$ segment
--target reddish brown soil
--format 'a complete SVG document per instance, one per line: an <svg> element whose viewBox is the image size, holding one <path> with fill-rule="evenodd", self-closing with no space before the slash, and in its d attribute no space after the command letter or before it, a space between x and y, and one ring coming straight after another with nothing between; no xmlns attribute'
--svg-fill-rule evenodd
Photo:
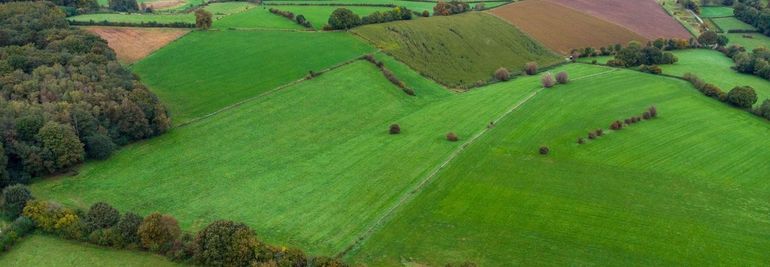
<svg viewBox="0 0 770 267"><path fill-rule="evenodd" d="M574 10L561 5L539 0L527 0L490 10L491 13L510 22L521 30L553 50L563 54L568 54L572 49L588 47L601 47L619 43L624 44L633 40L646 42L646 38L618 25Z"/></svg>
<svg viewBox="0 0 770 267"><path fill-rule="evenodd" d="M687 39L691 37L688 31L672 17L668 15L658 3L654 0L545 0L551 2L560 4L584 13L601 18L627 28L649 39L664 38L680 38Z"/></svg>
<svg viewBox="0 0 770 267"><path fill-rule="evenodd" d="M122 63L126 64L130 64L140 60L160 48L186 34L189 30L183 29L161 28L142 28L120 27L83 27L88 31L96 34L107 41L109 46L116 52L118 60Z"/></svg>

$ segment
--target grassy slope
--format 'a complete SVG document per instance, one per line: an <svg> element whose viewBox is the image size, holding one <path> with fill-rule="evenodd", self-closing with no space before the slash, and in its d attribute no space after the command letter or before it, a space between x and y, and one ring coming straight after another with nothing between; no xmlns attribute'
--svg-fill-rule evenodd
<svg viewBox="0 0 770 267"><path fill-rule="evenodd" d="M314 33L267 31L244 31L200 32L196 31L163 48L134 65L131 69L142 77L143 82L151 88L168 106L177 124L205 115L242 100L259 94L303 77L311 70L318 71L357 57L373 50L370 46L345 33Z"/></svg>
<svg viewBox="0 0 770 267"><path fill-rule="evenodd" d="M186 229L197 229L214 220L223 218L247 222L267 241L301 247L312 253L331 254L341 251L402 194L442 160L460 144L445 141L444 135L452 130L465 139L484 127L530 91L504 88L476 91L456 96L429 82L413 82L421 78L415 73L400 74L417 93L418 97L409 97L386 81L373 65L360 61L208 119L172 131L160 137L124 148L108 161L88 163L79 170L80 176L40 181L32 186L35 195L44 199L55 199L71 205L85 207L96 201L108 201L121 209L147 213L157 210L174 214ZM399 136L387 135L387 126L394 121L401 124L403 131ZM396 72L409 71L403 66L387 63Z"/></svg>
<svg viewBox="0 0 770 267"><path fill-rule="evenodd" d="M0 253L0 266L36 267L41 266L59 266L63 267L70 266L137 266L181 266L160 256L142 252L113 249L95 246L78 242L64 240L54 237L39 235L33 235L22 240L8 252Z"/></svg>
<svg viewBox="0 0 770 267"><path fill-rule="evenodd" d="M517 73L527 61L538 61L541 67L559 62L561 59L545 48L530 39L509 24L491 15L478 12L472 12L467 14L371 25L355 28L354 32L373 42L378 46L424 74L436 80L452 86L470 85L480 80L485 81L490 79L494 71L500 67L506 67Z"/></svg>
<svg viewBox="0 0 770 267"><path fill-rule="evenodd" d="M545 91L513 113L459 157L412 202L350 258L353 262L366 262L371 266L393 266L408 260L435 265L470 260L482 266L504 264L519 265L761 265L770 260L767 250L770 244L770 220L767 216L770 188L764 179L770 168L767 164L770 124L747 113L702 96L685 82L628 71L618 71ZM606 136L582 146L576 144L575 139L592 129L608 126L610 121L639 113L651 104L658 105L662 117ZM538 145L549 145L553 152L546 157L537 154ZM519 86L518 81L499 86Z"/></svg>
<svg viewBox="0 0 770 267"><path fill-rule="evenodd" d="M748 50L752 50L756 48L763 47L770 47L770 37L759 33L729 33L725 35L729 38L729 45L735 44L740 45L744 47ZM753 36L750 38L745 38L744 35L748 35Z"/></svg>
<svg viewBox="0 0 770 267"><path fill-rule="evenodd" d="M381 12L390 10L393 8L383 7L373 7L351 6L344 7L334 6L267 6L270 7L286 11L290 11L296 15L304 15L306 19L310 21L312 25L315 29L322 29L324 25L328 23L328 20L333 11L339 8L346 8L352 11L361 17L368 15L376 11L380 11Z"/></svg>
<svg viewBox="0 0 770 267"><path fill-rule="evenodd" d="M759 77L747 74L741 74L729 68L734 65L731 59L716 51L701 49L674 51L674 53L679 59L678 63L671 65L661 65L661 67L666 74L681 76L688 72L694 73L706 82L715 84L726 92L737 86L749 85L755 89L759 97L759 104L765 99L770 98L770 82Z"/></svg>
<svg viewBox="0 0 770 267"><path fill-rule="evenodd" d="M214 22L212 27L216 29L223 29L234 28L238 29L249 28L289 29L294 29L298 30L305 29L304 27L292 21L280 16L270 13L268 10L261 7L251 8L250 10L229 16L223 18Z"/></svg>

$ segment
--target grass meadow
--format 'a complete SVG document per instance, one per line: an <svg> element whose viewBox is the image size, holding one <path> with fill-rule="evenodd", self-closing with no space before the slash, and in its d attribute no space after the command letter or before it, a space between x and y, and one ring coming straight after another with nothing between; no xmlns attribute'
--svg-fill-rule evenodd
<svg viewBox="0 0 770 267"><path fill-rule="evenodd" d="M268 8L275 8L286 11L289 11L295 14L295 16L304 15L307 20L310 21L313 27L318 30L322 29L324 25L328 24L329 18L333 11L339 8L345 8L350 10L361 17L368 15L377 11L381 12L390 10L393 8L385 7L353 6L347 6L343 7L337 6L265 6ZM277 15L273 15L279 18L281 17Z"/></svg>
<svg viewBox="0 0 770 267"><path fill-rule="evenodd" d="M390 0L335 0L331 1L327 0L297 0L277 1L269 0L264 2L271 5L290 4L317 4L326 5L333 4L337 5L354 4L365 4L394 5L407 7L408 9L419 12L427 10L432 14L436 1L412 1ZM484 6L487 8L495 7L507 3L499 1L495 2L489 1L491 2L484 2ZM476 3L473 3L469 6L474 7Z"/></svg>
<svg viewBox="0 0 770 267"><path fill-rule="evenodd" d="M444 170L411 202L398 211L394 217L347 257L352 263L365 263L371 266L391 266L410 263L438 266L448 263L470 261L482 266L504 263L512 265L761 265L770 260L765 248L770 247L770 221L767 216L770 188L764 179L770 168L764 161L770 156L769 145L770 124L748 113L703 96L684 81L625 70L619 70L545 90L501 121L487 134L471 145ZM607 129L611 121L637 115L651 105L658 106L660 117L617 132L610 131L597 140L578 146L576 139L597 128ZM484 91L499 87L514 91L524 83L537 88L537 80L521 80L491 86ZM601 67L569 65L570 73ZM545 157L536 153L540 145L550 146L551 154Z"/></svg>
<svg viewBox="0 0 770 267"><path fill-rule="evenodd" d="M147 23L151 22L166 23L182 22L187 23L195 23L195 17L193 13L154 13L150 14L142 13L94 13L74 16L67 19L73 21L82 21L86 22L91 21L99 22L103 21L133 23ZM212 13L214 21L214 26L218 20L229 15L239 13L256 6L252 4L244 2L226 2L224 3L214 3L203 8Z"/></svg>
<svg viewBox="0 0 770 267"><path fill-rule="evenodd" d="M767 48L770 47L770 37L767 36L760 33L729 33L725 34L729 39L729 45L739 45L745 47L749 51L750 51L756 48L763 47ZM748 35L751 38L747 38Z"/></svg>
<svg viewBox="0 0 770 267"><path fill-rule="evenodd" d="M493 72L500 67L506 67L515 73L520 72L526 62L537 61L541 67L559 63L562 59L538 43L532 40L509 24L489 14L478 12L472 12L466 14L444 17L434 17L423 19L368 25L353 29L353 32L372 42L377 46L423 74L447 85L454 87L468 86L478 82L491 79Z"/></svg>
<svg viewBox="0 0 770 267"><path fill-rule="evenodd" d="M310 71L319 71L358 57L373 50L370 46L350 35L343 33L290 32L276 31L213 31L205 32L195 31L159 50L133 65L132 69L164 102L169 108L176 123L183 123L218 110L224 107L271 90L277 87L302 78Z"/></svg>
<svg viewBox="0 0 770 267"><path fill-rule="evenodd" d="M748 24L733 17L725 17L721 18L712 18L711 20L715 23L725 32L732 30L754 30L755 28Z"/></svg>
<svg viewBox="0 0 770 267"><path fill-rule="evenodd" d="M708 6L706 7L701 7L701 12L700 17L706 18L721 17L729 17L734 15L734 10L732 7L722 6Z"/></svg>
<svg viewBox="0 0 770 267"><path fill-rule="evenodd" d="M34 267L47 266L67 267L88 266L140 267L147 266L159 267L172 266L184 266L172 262L161 256L145 252L106 248L75 241L64 240L60 238L43 235L32 235L21 240L11 250L0 255L0 266Z"/></svg>
<svg viewBox="0 0 770 267"><path fill-rule="evenodd" d="M252 8L247 11L231 15L217 20L212 24L212 28L217 29L286 29L303 30L305 28L295 22L271 13L265 7L255 7L257 8Z"/></svg>

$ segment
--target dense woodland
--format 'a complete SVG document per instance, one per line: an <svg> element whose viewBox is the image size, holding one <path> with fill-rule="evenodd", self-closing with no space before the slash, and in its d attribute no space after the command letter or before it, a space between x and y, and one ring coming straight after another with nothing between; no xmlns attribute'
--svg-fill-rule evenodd
<svg viewBox="0 0 770 267"><path fill-rule="evenodd" d="M101 159L108 157L117 145L123 145L133 141L158 135L166 131L171 123L165 107L159 102L158 98L144 87L135 76L117 62L114 53L102 39L87 32L69 27L63 11L50 2L16 2L0 6L0 129L2 145L0 149L0 188L16 183L27 183L32 177L60 172L88 158Z"/></svg>

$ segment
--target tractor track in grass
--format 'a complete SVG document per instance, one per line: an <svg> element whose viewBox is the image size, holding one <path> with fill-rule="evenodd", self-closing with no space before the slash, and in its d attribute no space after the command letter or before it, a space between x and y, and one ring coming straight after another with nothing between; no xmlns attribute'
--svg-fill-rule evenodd
<svg viewBox="0 0 770 267"><path fill-rule="evenodd" d="M425 177L418 182L413 188L409 190L391 207L383 212L384 213L365 230L363 234L354 240L354 242L336 255L337 258L341 258L360 247L366 240L374 234L374 232L395 214L397 210L413 199L444 169L468 147L485 134L496 127L486 127L475 134L469 139L455 149L445 160L440 163ZM517 102L505 112L492 121L492 125L496 125L505 118L535 97L535 96L546 88L540 87L522 99ZM594 77L618 71L621 69L608 68L608 70L601 72L580 77L570 80L575 81Z"/></svg>

